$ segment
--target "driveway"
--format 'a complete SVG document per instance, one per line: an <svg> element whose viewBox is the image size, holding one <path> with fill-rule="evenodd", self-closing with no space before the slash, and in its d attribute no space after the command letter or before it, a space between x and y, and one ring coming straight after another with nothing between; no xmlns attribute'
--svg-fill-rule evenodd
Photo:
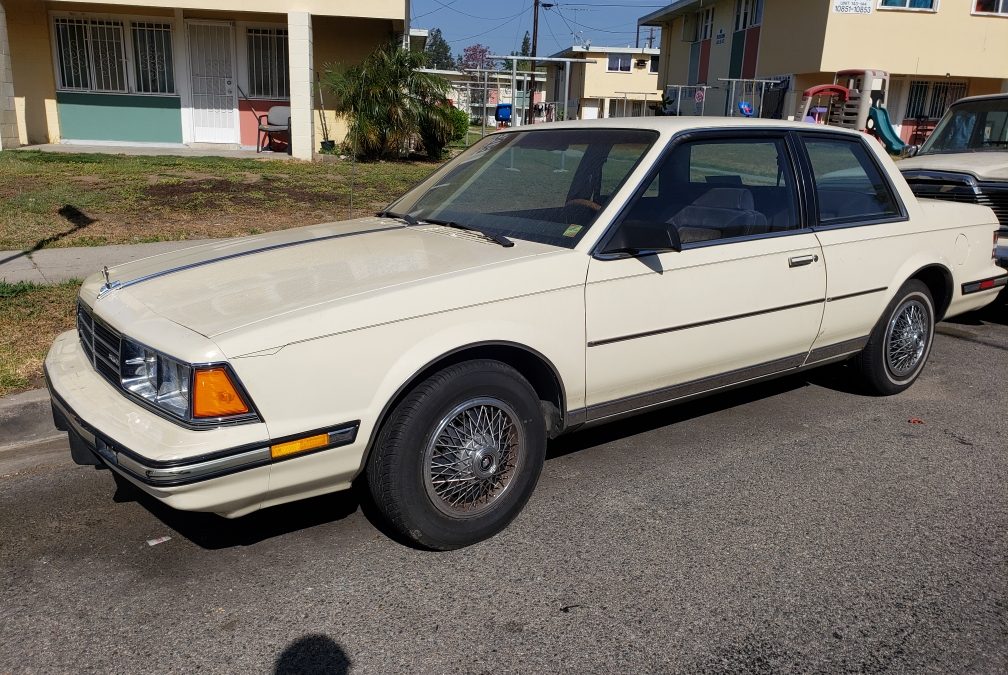
<svg viewBox="0 0 1008 675"><path fill-rule="evenodd" d="M514 672L804 672L823 671L1004 672L1008 667L1008 317L1003 307L988 319L941 324L929 365L918 383L902 396L880 399L848 392L843 367L792 377L570 436L553 443L540 484L525 512L501 536L462 551L438 554L407 549L378 530L352 493L271 509L237 521L171 511L131 492L116 493L110 474L72 465L63 441L0 457L0 671L295 672Z"/></svg>

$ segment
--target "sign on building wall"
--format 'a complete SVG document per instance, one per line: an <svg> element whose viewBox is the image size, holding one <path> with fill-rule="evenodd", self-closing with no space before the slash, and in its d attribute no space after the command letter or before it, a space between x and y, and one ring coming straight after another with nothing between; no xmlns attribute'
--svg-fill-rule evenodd
<svg viewBox="0 0 1008 675"><path fill-rule="evenodd" d="M875 0L833 0L833 11L837 13L848 14L872 14L872 6Z"/></svg>

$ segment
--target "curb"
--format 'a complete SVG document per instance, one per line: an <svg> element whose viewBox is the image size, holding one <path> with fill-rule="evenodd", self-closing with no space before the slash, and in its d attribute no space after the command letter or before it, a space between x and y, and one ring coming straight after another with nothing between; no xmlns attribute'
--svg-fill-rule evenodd
<svg viewBox="0 0 1008 675"><path fill-rule="evenodd" d="M11 450L58 438L66 434L55 428L52 417L49 393L47 389L36 389L0 399L0 452Z"/></svg>

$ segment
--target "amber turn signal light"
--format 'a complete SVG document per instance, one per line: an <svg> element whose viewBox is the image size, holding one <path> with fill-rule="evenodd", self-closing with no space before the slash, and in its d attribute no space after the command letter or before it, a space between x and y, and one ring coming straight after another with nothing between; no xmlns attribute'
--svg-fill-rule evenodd
<svg viewBox="0 0 1008 675"><path fill-rule="evenodd" d="M329 434L324 433L316 435L302 438L287 442L276 444L271 446L271 458L276 459L304 452L325 446L329 444Z"/></svg>
<svg viewBox="0 0 1008 675"><path fill-rule="evenodd" d="M238 392L226 369L222 368L211 368L195 371L193 402L193 418L211 418L226 417L245 414L249 412L249 407Z"/></svg>

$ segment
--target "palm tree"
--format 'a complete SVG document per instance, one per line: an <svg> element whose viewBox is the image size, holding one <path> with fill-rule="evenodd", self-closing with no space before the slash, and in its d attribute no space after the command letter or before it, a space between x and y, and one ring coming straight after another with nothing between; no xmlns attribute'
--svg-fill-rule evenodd
<svg viewBox="0 0 1008 675"><path fill-rule="evenodd" d="M352 153L364 159L394 158L402 156L417 136L422 137L431 158L439 160L453 133L447 81L434 74L418 72L426 63L426 55L421 52L413 52L393 42L374 51L359 64L348 67L327 68L324 78L335 99L334 110L337 116L347 120L349 127L348 140Z"/></svg>

